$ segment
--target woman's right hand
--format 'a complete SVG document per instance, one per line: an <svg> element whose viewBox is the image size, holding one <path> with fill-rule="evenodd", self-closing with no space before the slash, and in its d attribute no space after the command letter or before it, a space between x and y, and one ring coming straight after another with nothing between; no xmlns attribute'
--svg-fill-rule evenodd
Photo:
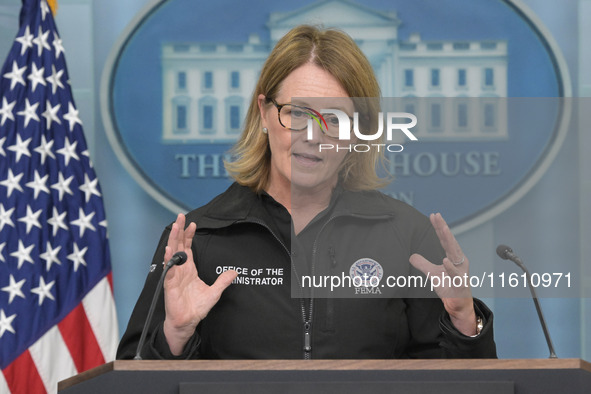
<svg viewBox="0 0 591 394"><path fill-rule="evenodd" d="M218 302L222 293L238 275L236 271L226 271L219 276L213 285L209 286L200 279L193 258L191 246L196 229L196 223L191 223L185 230L185 218L184 214L179 214L171 230L165 252L164 261L169 261L175 252L184 251L187 255L187 260L185 264L171 267L165 279L164 284L165 312L164 333L170 349L173 355L180 355L185 345L194 333L199 322L204 319L213 306Z"/></svg>

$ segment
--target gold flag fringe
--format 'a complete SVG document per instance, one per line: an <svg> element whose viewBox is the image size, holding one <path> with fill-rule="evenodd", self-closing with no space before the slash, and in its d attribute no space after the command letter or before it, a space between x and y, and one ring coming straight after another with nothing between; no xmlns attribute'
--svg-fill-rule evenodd
<svg viewBox="0 0 591 394"><path fill-rule="evenodd" d="M48 4L51 9L53 16L55 16L57 12L58 4L57 5L57 0L46 0Z"/></svg>

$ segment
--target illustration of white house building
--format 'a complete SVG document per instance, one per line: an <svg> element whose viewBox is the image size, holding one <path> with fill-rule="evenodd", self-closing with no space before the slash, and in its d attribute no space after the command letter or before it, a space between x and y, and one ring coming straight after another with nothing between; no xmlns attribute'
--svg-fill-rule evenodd
<svg viewBox="0 0 591 394"><path fill-rule="evenodd" d="M396 13L377 11L349 0L323 0L291 12L271 13L267 25L270 35L270 42L262 42L258 35L252 34L243 43L167 43L162 45L163 101L163 143L187 143L198 142L225 143L235 141L242 130L242 124L262 65L275 43L292 28L304 23L328 27L337 26L351 36L370 60L382 89L382 96L403 98L399 111L414 113L419 121L413 131L420 140L494 140L507 138L507 110L504 98L507 94L507 42L502 40L470 41L465 40L423 41L419 33L414 33L404 40L398 38L398 28L401 22Z"/></svg>

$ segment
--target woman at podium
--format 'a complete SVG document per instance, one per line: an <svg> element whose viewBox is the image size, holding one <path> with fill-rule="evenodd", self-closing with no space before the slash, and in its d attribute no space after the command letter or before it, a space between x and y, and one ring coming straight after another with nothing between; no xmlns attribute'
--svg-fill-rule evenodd
<svg viewBox="0 0 591 394"><path fill-rule="evenodd" d="M280 39L263 66L253 94L242 134L233 151L234 159L225 166L236 182L208 204L179 217L165 229L154 256L152 267L118 349L118 358L133 358L163 266L177 251L187 252L187 263L170 268L141 352L143 359L241 359L460 358L496 358L492 312L481 302L473 298L469 284L461 281L469 273L469 262L440 214L425 217L415 209L378 191L388 182L376 172L387 148L386 132L379 136L380 90L371 65L354 41L343 32L299 25Z"/></svg>

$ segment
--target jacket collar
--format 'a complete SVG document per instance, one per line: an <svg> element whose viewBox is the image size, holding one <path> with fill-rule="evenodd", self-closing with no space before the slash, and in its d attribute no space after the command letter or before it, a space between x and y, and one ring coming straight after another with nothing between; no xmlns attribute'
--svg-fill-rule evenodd
<svg viewBox="0 0 591 394"><path fill-rule="evenodd" d="M246 219L253 208L261 197L247 187L234 182L226 191L218 196L203 208L204 211L197 220L197 227L221 227L229 225L238 221L242 221Z"/></svg>
<svg viewBox="0 0 591 394"><path fill-rule="evenodd" d="M239 221L253 220L265 221L267 216L262 205L262 196L254 192L248 187L233 183L225 192L217 197L205 207L205 211L197 223L198 227L223 227ZM333 207L333 215L353 215L357 216L381 218L394 215L392 205L384 195L377 191L354 191L344 190L339 184L334 192L332 201Z"/></svg>
<svg viewBox="0 0 591 394"><path fill-rule="evenodd" d="M375 190L363 191L357 191L343 190L336 203L334 210L335 214L352 215L362 216L370 218L375 217L394 216L393 206L391 200L381 192Z"/></svg>

